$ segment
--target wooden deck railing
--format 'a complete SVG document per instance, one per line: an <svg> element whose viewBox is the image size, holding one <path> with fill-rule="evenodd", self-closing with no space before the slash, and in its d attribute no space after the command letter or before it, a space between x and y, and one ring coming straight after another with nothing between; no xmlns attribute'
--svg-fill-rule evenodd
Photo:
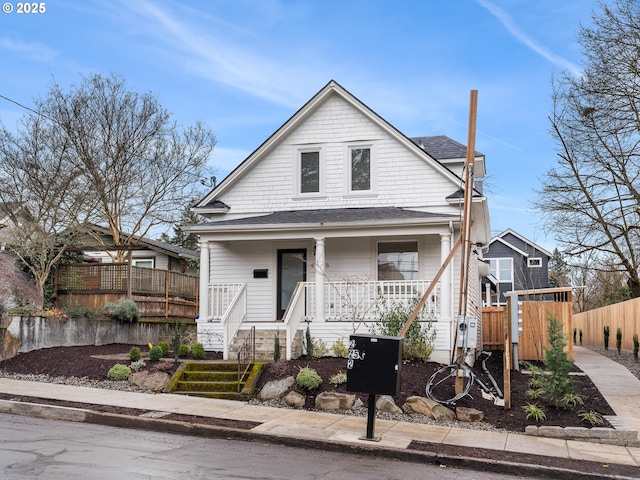
<svg viewBox="0 0 640 480"><path fill-rule="evenodd" d="M121 298L130 296L138 305L142 317L157 317L187 319L194 319L198 311L199 291L199 277L165 270L137 267L126 264L69 264L59 266L56 277L56 289L57 301L60 306L72 304L82 304L95 308L103 307L107 302L116 302Z"/></svg>

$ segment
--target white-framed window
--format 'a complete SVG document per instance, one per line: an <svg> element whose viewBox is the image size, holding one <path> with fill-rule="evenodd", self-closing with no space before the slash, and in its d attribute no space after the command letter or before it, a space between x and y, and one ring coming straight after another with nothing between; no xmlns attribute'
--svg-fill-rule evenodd
<svg viewBox="0 0 640 480"><path fill-rule="evenodd" d="M317 196L323 195L324 191L324 178L323 155L321 149L317 147L311 147L303 149L296 149L296 159L295 172L296 180L294 184L294 196L298 197Z"/></svg>
<svg viewBox="0 0 640 480"><path fill-rule="evenodd" d="M346 191L350 194L368 194L375 193L375 186L376 182L375 171L376 160L375 149L373 145L369 144L365 145L348 145L347 150L346 173L345 177L346 181Z"/></svg>
<svg viewBox="0 0 640 480"><path fill-rule="evenodd" d="M132 265L137 267L148 268L155 268L155 258L133 258L132 261Z"/></svg>
<svg viewBox="0 0 640 480"><path fill-rule="evenodd" d="M513 258L489 258L490 266L490 270L492 275L496 278L499 283L513 282Z"/></svg>
<svg viewBox="0 0 640 480"><path fill-rule="evenodd" d="M542 258L538 257L534 257L530 258L527 258L527 266L530 268L537 268L542 267Z"/></svg>
<svg viewBox="0 0 640 480"><path fill-rule="evenodd" d="M398 241L396 242L379 242L377 255L378 271L378 280L382 281L387 280L417 280L419 271L418 254L418 241Z"/></svg>

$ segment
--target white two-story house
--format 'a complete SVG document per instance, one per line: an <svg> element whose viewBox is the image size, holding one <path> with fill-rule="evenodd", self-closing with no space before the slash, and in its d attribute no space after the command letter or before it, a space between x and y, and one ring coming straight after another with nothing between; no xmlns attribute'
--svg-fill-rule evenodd
<svg viewBox="0 0 640 480"><path fill-rule="evenodd" d="M277 330L289 358L296 355L307 327L313 338L322 340L328 347L341 338L346 344L351 333L369 333L382 300L389 305L405 303L424 293L460 235L461 228L466 147L444 136L408 138L334 81L329 82L201 201L195 209L209 220L187 228L201 237L200 310L197 335L207 349L221 349L228 358L235 338L254 326L257 333ZM432 360L448 363L454 344L460 284L460 256L459 252L443 273L418 321L431 322L437 333ZM472 206L472 248L467 313L481 319L481 292L477 257L490 239L488 203L478 186L474 191ZM484 155L476 153L474 171L479 186L485 171Z"/></svg>

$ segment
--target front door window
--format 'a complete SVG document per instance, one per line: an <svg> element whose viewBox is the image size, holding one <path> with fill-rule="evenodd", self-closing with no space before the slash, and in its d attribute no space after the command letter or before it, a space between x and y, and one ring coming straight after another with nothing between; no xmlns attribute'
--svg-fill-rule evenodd
<svg viewBox="0 0 640 480"><path fill-rule="evenodd" d="M278 286L277 317L278 321L282 319L293 294L297 283L306 281L306 249L289 249L285 250L278 250Z"/></svg>

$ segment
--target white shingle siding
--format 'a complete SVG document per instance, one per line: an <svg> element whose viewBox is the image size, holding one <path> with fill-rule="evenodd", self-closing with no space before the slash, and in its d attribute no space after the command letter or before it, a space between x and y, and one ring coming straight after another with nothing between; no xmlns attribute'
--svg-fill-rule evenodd
<svg viewBox="0 0 640 480"><path fill-rule="evenodd" d="M459 187L451 182L444 181L441 174L390 136L374 123L337 97L333 97L312 114L305 122L248 172L221 200L232 207L225 220L262 212L316 208L330 208L392 206L416 208L440 206L449 213L455 213L456 209L447 205L444 199ZM377 181L375 196L352 195L346 190L345 169L349 168L349 160L346 147L353 144L373 144L376 155L377 170L374 177ZM325 186L325 197L301 198L294 194L297 183L295 176L299 149L313 144L322 148Z"/></svg>

